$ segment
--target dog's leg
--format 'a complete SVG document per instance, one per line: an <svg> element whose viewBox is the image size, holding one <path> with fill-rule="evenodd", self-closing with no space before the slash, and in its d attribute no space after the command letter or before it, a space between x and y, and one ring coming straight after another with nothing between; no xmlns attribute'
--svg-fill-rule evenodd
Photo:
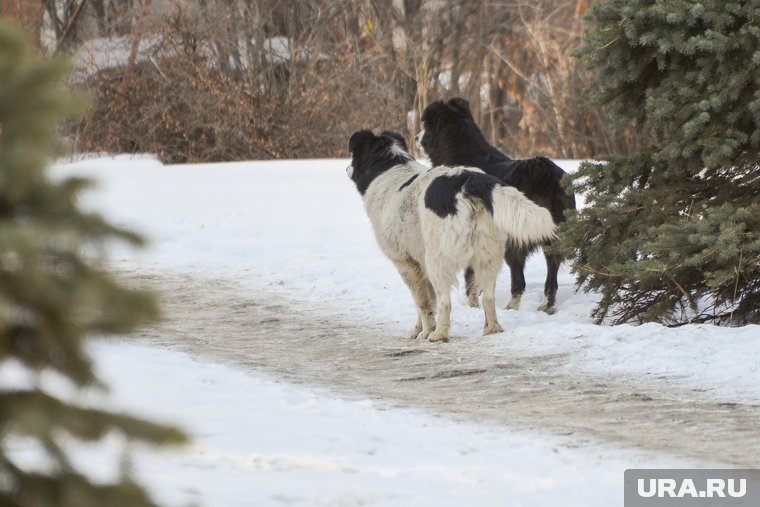
<svg viewBox="0 0 760 507"><path fill-rule="evenodd" d="M564 259L561 254L549 254L544 252L547 268L547 273L544 292L545 297L537 309L551 315L556 312L556 295L558 288L558 282L557 278L559 268Z"/></svg>
<svg viewBox="0 0 760 507"><path fill-rule="evenodd" d="M427 293L429 300L431 308L436 308L437 306L437 299L436 295L435 290L431 282L426 277L426 283Z"/></svg>
<svg viewBox="0 0 760 507"><path fill-rule="evenodd" d="M428 336L428 340L432 342L437 341L449 341L451 305L451 288L456 282L456 275L457 271L456 267L448 264L441 256L429 250L426 254L426 267L429 278L435 293L435 298L437 302L437 310L435 330Z"/></svg>
<svg viewBox="0 0 760 507"><path fill-rule="evenodd" d="M439 341L449 341L451 304L450 295L450 287L447 286L436 291L437 303L437 317L435 329L428 337L428 340L432 342Z"/></svg>
<svg viewBox="0 0 760 507"><path fill-rule="evenodd" d="M483 305L485 316L485 322L483 334L487 335L502 332L503 330L497 319L495 307L495 292L496 278L498 273L500 260L497 253L495 261L486 261L480 268L478 275L479 284L483 289Z"/></svg>
<svg viewBox="0 0 760 507"><path fill-rule="evenodd" d="M511 298L505 307L507 309L518 310L520 305L521 298L525 290L526 283L524 276L524 268L528 252L526 249L521 248L508 244L505 255L505 260L510 269L511 289Z"/></svg>
<svg viewBox="0 0 760 507"><path fill-rule="evenodd" d="M394 262L399 273L411 292L417 308L417 321L415 327L408 333L408 337L418 339L426 339L435 327L435 323L433 311L435 301L431 301L429 289L429 283L418 263L408 258L407 260L399 262Z"/></svg>
<svg viewBox="0 0 760 507"><path fill-rule="evenodd" d="M467 302L470 307L477 308L480 306L479 298L480 288L475 277L473 268L469 265L465 271L464 275L467 298Z"/></svg>

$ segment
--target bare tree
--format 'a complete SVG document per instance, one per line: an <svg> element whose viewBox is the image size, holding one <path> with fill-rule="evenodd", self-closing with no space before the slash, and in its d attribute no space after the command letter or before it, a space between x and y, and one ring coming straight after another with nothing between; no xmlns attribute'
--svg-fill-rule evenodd
<svg viewBox="0 0 760 507"><path fill-rule="evenodd" d="M50 39L45 45L54 49L71 49L91 38L128 34L132 30L136 14L141 4L140 0L39 0L39 3L29 1L27 5L38 5L44 16L40 16L40 28L42 32L48 32Z"/></svg>
<svg viewBox="0 0 760 507"><path fill-rule="evenodd" d="M615 132L606 123L604 112L583 109L583 90L588 79L580 63L571 56L584 30L583 14L590 0L539 0L521 3L478 0L161 0L162 9L153 9L147 31L161 38L161 47L148 62L139 62L134 86L153 87L154 92L138 94L130 100L151 102L149 108L133 102L124 112L151 111L162 121L148 122L107 113L106 117L130 125L116 130L132 137L114 146L102 146L103 140L89 139L88 149L114 149L155 150L155 146L178 146L174 159L268 156L331 156L344 154L345 140L356 128L391 128L413 136L423 108L434 99L459 95L469 98L476 118L492 141L514 156L542 154L558 157L587 157L599 153L625 152L638 141L633 132ZM141 1L91 0L89 10L101 33L119 33L117 19L128 19L132 30L137 30ZM152 126L152 133L128 133L143 124ZM247 144L238 138L240 130L253 140ZM103 131L94 127L83 138ZM152 134L162 140L146 144ZM202 114L193 104L205 104ZM170 136L176 137L174 144L164 142ZM223 124L237 117L235 126ZM159 135L155 125L166 125ZM234 138L237 154L230 149Z"/></svg>

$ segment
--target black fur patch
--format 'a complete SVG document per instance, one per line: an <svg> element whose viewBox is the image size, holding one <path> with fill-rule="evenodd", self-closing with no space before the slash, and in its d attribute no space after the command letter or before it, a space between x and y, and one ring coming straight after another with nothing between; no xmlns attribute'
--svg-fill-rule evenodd
<svg viewBox="0 0 760 507"><path fill-rule="evenodd" d="M469 104L465 99L455 98L446 102L436 101L428 105L423 112L422 119L424 130L420 143L434 166L446 165L451 166L461 165L481 168L495 161L505 161L511 159L486 142L469 109Z"/></svg>
<svg viewBox="0 0 760 507"><path fill-rule="evenodd" d="M376 136L369 130L363 130L354 133L349 140L349 150L352 154L352 162L353 172L351 177L360 193L364 194L374 180L392 167L406 163L414 159L408 154L404 138L400 134L388 131ZM392 151L394 144L397 149Z"/></svg>
<svg viewBox="0 0 760 507"><path fill-rule="evenodd" d="M398 190L400 191L402 190L411 184L419 175L420 174L415 174L410 178L403 184L400 186Z"/></svg>
<svg viewBox="0 0 760 507"><path fill-rule="evenodd" d="M379 135L391 138L397 141L400 146L407 152L409 151L405 139L400 133L392 131L386 130Z"/></svg>
<svg viewBox="0 0 760 507"><path fill-rule="evenodd" d="M432 180L425 193L424 201L426 207L442 218L457 214L456 197L461 191L464 195L478 198L489 212L493 215L492 191L495 186L500 184L496 178L478 172L464 171L457 175L448 175L440 176Z"/></svg>

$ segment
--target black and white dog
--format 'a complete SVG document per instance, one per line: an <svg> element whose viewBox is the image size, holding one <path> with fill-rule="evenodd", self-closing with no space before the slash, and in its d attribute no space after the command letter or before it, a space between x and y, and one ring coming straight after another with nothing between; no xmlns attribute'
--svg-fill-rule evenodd
<svg viewBox="0 0 760 507"><path fill-rule="evenodd" d="M485 318L484 335L503 331L497 320L494 295L496 279L507 242L526 246L552 239L555 227L549 212L533 203L517 190L476 169L439 167L430 170L412 159L402 135L387 131L375 136L369 129L353 133L349 142L352 161L347 171L361 195L381 250L394 264L410 290L417 307L418 319L409 336L434 341L447 341L449 336L451 303L450 290L456 283L457 272L471 265L474 278L482 289Z"/></svg>
<svg viewBox="0 0 760 507"><path fill-rule="evenodd" d="M538 205L550 211L555 224L565 221L564 212L568 209L575 209L575 198L564 191L560 181L566 173L550 160L543 157L520 160L513 160L488 143L473 118L467 100L460 98L453 98L447 102L439 101L429 104L422 114L423 130L416 137L418 146L424 150L434 165L462 165L476 167L497 178L502 182L518 189ZM504 259L510 268L512 297L505 307L509 309L518 309L525 289L524 267L528 255L546 243L540 240L535 242L508 243ZM558 253L545 253L547 271L544 292L545 297L538 309L552 315L556 311L557 274L564 257ZM469 269L465 275L470 305L477 306L478 287Z"/></svg>

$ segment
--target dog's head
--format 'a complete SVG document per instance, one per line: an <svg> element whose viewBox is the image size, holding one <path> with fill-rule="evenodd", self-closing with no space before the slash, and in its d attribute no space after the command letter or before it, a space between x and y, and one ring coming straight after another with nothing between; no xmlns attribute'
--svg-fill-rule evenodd
<svg viewBox="0 0 760 507"><path fill-rule="evenodd" d="M451 163L451 161L443 160L448 147L461 141L464 132L468 130L480 133L479 129L473 118L468 101L460 97L455 97L446 102L440 100L430 103L425 109L422 116L423 130L417 134L415 139L418 147L424 150L434 166Z"/></svg>
<svg viewBox="0 0 760 507"><path fill-rule="evenodd" d="M405 139L398 132L384 131L378 135L369 130L361 130L353 134L350 138L348 147L352 157L351 165L347 169L347 173L356 185L362 196L374 179L392 167L406 163L414 159L409 154Z"/></svg>

